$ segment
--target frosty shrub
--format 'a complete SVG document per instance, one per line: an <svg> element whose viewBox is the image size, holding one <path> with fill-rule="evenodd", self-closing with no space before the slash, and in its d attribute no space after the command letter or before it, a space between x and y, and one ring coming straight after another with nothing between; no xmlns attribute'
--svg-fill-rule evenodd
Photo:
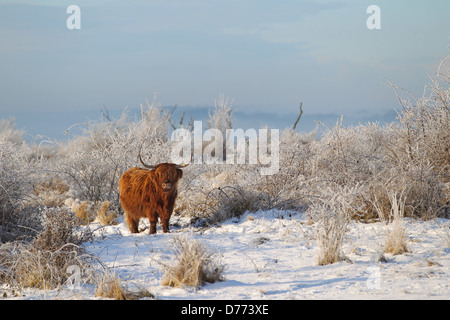
<svg viewBox="0 0 450 320"><path fill-rule="evenodd" d="M401 97L399 88L390 83L390 85L395 91L402 109L397 115L401 126L397 127L391 132L393 139L386 146L386 152L391 162L395 167L393 181L399 184L396 191L405 190L405 215L423 218L432 218L436 216L444 216L449 214L448 199L449 192L448 185L450 178L449 174L450 156L450 91L448 85L450 81L450 71L447 58L442 61L436 79L432 79L431 89L425 91L421 98L417 98L408 92L408 98Z"/></svg>
<svg viewBox="0 0 450 320"><path fill-rule="evenodd" d="M383 129L376 124L359 125L354 127L343 127L341 118L332 129L327 129L320 139L316 139L316 131L302 135L287 131L282 135L281 162L279 175L267 179L273 183L267 185L274 186L285 207L290 204L294 209L308 206L308 205L327 202L331 206L335 203L330 196L334 193L339 195L344 187L353 188L358 188L359 192L353 194L352 205L345 214L353 218L367 220L370 207L370 187L374 182L378 183L379 179L386 167L383 151ZM276 183L277 178L281 181Z"/></svg>
<svg viewBox="0 0 450 320"><path fill-rule="evenodd" d="M447 64L450 57L446 57L442 62L438 71L437 79L431 79L432 83L429 89L425 91L422 97L418 98L409 93L407 97L401 97L399 88L390 83L390 85L395 91L402 109L398 115L398 119L405 129L398 135L402 142L403 148L403 153L411 160L422 158L427 159L439 174L445 174L448 181L448 168L450 164L450 112L449 108L450 98L450 90L448 86L450 83L450 68Z"/></svg>
<svg viewBox="0 0 450 320"><path fill-rule="evenodd" d="M117 185L121 172L121 158L126 156L128 150L122 150L121 154L117 154L116 139L125 139L125 134L127 129L126 118L122 117L120 120L97 123L88 123L84 135L76 138L66 146L67 150L63 150L66 154L66 158L62 164L61 169L66 175L76 197L85 200L94 201L115 200L117 203Z"/></svg>
<svg viewBox="0 0 450 320"><path fill-rule="evenodd" d="M326 198L322 191L331 186L360 186L360 192L355 200L362 205L352 213L353 217L368 222L382 214L387 218L392 208L388 193L404 190L405 216L427 219L448 214L449 150L449 129L450 121L448 88L433 80L432 93L419 99L407 100L399 97L402 109L398 116L399 122L383 126L373 123L351 127L343 127L342 120L337 122L336 126L327 130L323 136L311 144L312 158L309 168L308 184L313 190L311 197ZM448 83L448 69L445 69L447 74L443 81ZM397 93L399 89L392 85Z"/></svg>
<svg viewBox="0 0 450 320"><path fill-rule="evenodd" d="M10 223L14 221L15 216L19 210L20 204L24 199L25 193L25 189L23 185L25 180L24 172L17 170L23 162L17 155L18 148L9 142L0 141L0 215L0 238L2 231L6 233L6 229Z"/></svg>
<svg viewBox="0 0 450 320"><path fill-rule="evenodd" d="M399 116L400 122L382 126L376 123L361 124L356 126L344 127L340 118L333 128L326 128L325 133L318 139L316 130L306 134L287 129L282 132L279 149L280 159L279 171L275 175L263 176L258 174L258 165L204 165L188 168L180 186L179 198L175 212L182 212L210 223L219 222L230 217L238 216L247 211L254 211L274 208L304 210L308 205L328 202L328 206L332 206L329 189L338 194L343 187L358 188L359 192L353 194L352 204L346 213L349 217L367 222L377 219L379 214L389 216L392 206L388 196L390 192L405 190L405 216L429 218L446 213L446 202L445 185L448 181L448 166L443 160L449 157L442 156L440 161L432 161L430 157L410 156L411 150L425 154L430 152L422 148L429 143L416 143L413 148L408 146L414 136L421 132L411 130L412 125L406 124L402 112ZM422 138L433 139L427 135L447 141L448 127L448 110L424 103L421 114L428 114L430 127L441 125L438 130L431 130ZM214 111L210 116L209 127L217 126L222 132L231 127L231 104L221 96ZM439 99L426 99L443 101L448 94L445 87L435 84L434 95L439 95ZM335 211L340 208L329 208ZM432 120L437 122L431 126Z"/></svg>
<svg viewBox="0 0 450 320"><path fill-rule="evenodd" d="M259 191L263 194L263 198L267 199L263 208L296 209L303 209L308 202L309 194L309 190L307 180L312 179L312 162L314 158L312 152L311 147L316 138L316 130L309 133L297 133L289 129L285 129L282 133L280 139L279 156L280 168L277 174L265 176L255 176L257 180L254 184L253 188Z"/></svg>
<svg viewBox="0 0 450 320"><path fill-rule="evenodd" d="M334 128L327 130L320 140L313 144L313 151L316 156L313 170L313 174L323 181L332 182L340 185L347 184L353 184L366 181L371 178L372 174L383 168L383 156L379 154L382 149L382 131L377 124L370 124L347 128L343 127L341 118Z"/></svg>
<svg viewBox="0 0 450 320"><path fill-rule="evenodd" d="M199 166L194 164L185 168L183 178L179 187L179 195L176 202L175 213L190 217L198 226L203 225L210 225L221 222L232 217L239 217L247 211L256 211L264 206L265 201L261 193L253 188L251 176L259 174L248 169L245 169L239 166L219 165L203 165ZM242 179L242 174L246 174L245 179Z"/></svg>
<svg viewBox="0 0 450 320"><path fill-rule="evenodd" d="M161 285L167 286L180 287L186 286L198 288L206 282L212 283L223 280L224 266L220 260L218 253L214 253L198 240L185 236L172 237L172 244L174 260L170 265L164 265L165 270Z"/></svg>
<svg viewBox="0 0 450 320"><path fill-rule="evenodd" d="M320 200L314 201L308 210L310 214L316 222L316 237L319 249L318 265L326 265L345 260L348 260L342 252L342 247L344 242L348 224L350 220L349 212L353 211L355 195L359 192L358 188L351 188L343 187L341 188L328 189L328 196Z"/></svg>
<svg viewBox="0 0 450 320"><path fill-rule="evenodd" d="M0 246L0 264L1 268L0 275L0 283L6 283L13 287L21 288L32 287L42 289L47 289L56 288L64 284L70 276L66 269L70 266L76 266L81 270L83 270L82 274L87 274L86 270L89 268L89 260L94 258L87 254L80 254L78 246L68 244L57 250L42 250L30 243L19 242L15 241Z"/></svg>
<svg viewBox="0 0 450 320"><path fill-rule="evenodd" d="M308 191L306 179L311 176L310 171L311 156L310 147L311 143L315 138L315 132L304 134L295 133L290 130L284 130L280 140L280 169L276 174L265 176L260 175L260 164L237 164L231 165L223 164L219 165L213 164L192 165L187 168L179 187L179 196L176 204L175 213L187 212L197 221L209 224L217 223L232 217L238 217L247 211L252 212L274 208L287 209L303 209L307 203Z"/></svg>
<svg viewBox="0 0 450 320"><path fill-rule="evenodd" d="M81 232L77 230L79 225L77 217L69 211L64 208L45 208L41 214L43 218L43 229L36 237L33 241L33 244L40 249L53 251L59 249L65 245L70 244L78 246L91 239L91 235L89 229L85 229Z"/></svg>
<svg viewBox="0 0 450 320"><path fill-rule="evenodd" d="M35 178L33 164L28 161L30 149L26 144L20 144L14 143L8 140L2 140L5 137L0 137L0 243L20 239L26 239L35 234L35 230L39 228L39 218L34 210L25 206L30 202L32 194L32 186Z"/></svg>
<svg viewBox="0 0 450 320"><path fill-rule="evenodd" d="M227 185L222 187L218 187L210 190L206 195L205 202L203 208L202 216L206 217L207 223L212 224L223 221L229 218L235 217L239 217L247 211L253 212L260 208L261 204L258 200L264 200L262 199L258 199L258 193L253 192L238 185L235 186Z"/></svg>
<svg viewBox="0 0 450 320"><path fill-rule="evenodd" d="M51 174L41 174L41 177L37 178L33 188L33 197L36 202L37 203L44 206L54 207L58 207L62 206L69 195L70 188L60 174L53 173Z"/></svg>
<svg viewBox="0 0 450 320"><path fill-rule="evenodd" d="M122 174L131 167L138 165L137 158L138 153L142 146L142 157L150 163L168 162L170 155L170 146L168 139L169 118L167 114L152 104L148 104L146 108L142 107L140 120L136 122L131 121L124 113L119 120L112 119L98 123L88 123L83 136L75 138L66 149L67 158L62 165L62 169L68 177L77 198L94 202L110 201L110 208L119 208L119 197L118 182Z"/></svg>
<svg viewBox="0 0 450 320"><path fill-rule="evenodd" d="M226 130L232 128L232 106L233 100L229 98L225 98L224 95L220 95L216 101L215 99L215 104L213 112L209 111L208 127L212 129L217 129L221 131L223 137L226 137Z"/></svg>
<svg viewBox="0 0 450 320"><path fill-rule="evenodd" d="M10 120L2 119L0 121L0 141L4 142L8 142L17 145L19 145L23 143L23 137L24 131L20 130L18 130L15 124L15 119L13 118L8 119Z"/></svg>
<svg viewBox="0 0 450 320"><path fill-rule="evenodd" d="M258 191L255 192L252 184L258 175L256 165L202 163L201 165L194 164L187 167L184 171L183 178L180 182L179 187L178 198L176 202L175 213L192 216L193 221L201 221L200 225L217 223L232 217L241 216L246 210L254 211L263 207L263 199ZM208 129L217 129L222 133L224 162L227 154L226 145L227 138L226 130L232 128L232 100L221 95L215 102L214 109L209 111Z"/></svg>
<svg viewBox="0 0 450 320"><path fill-rule="evenodd" d="M43 215L44 219L43 224L44 228L36 237L32 242L23 242L15 241L4 244L0 246L0 282L19 288L32 287L43 289L55 288L62 285L66 282L70 275L67 271L69 266L77 266L79 270L83 270L82 274L88 275L87 269L90 269L90 263L94 258L85 252L81 244L88 239L85 233L80 234L74 229L76 225L75 218L68 212L59 208L44 209Z"/></svg>

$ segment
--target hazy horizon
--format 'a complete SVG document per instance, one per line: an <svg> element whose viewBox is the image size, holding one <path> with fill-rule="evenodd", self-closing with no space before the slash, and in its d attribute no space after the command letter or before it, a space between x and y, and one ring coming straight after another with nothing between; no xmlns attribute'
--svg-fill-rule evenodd
<svg viewBox="0 0 450 320"><path fill-rule="evenodd" d="M391 113L399 105L393 90L384 84L386 79L420 97L436 71L441 59L448 55L450 20L450 2L446 0L418 1L378 1L380 29L369 29L366 24L372 15L366 11L373 3L365 1L335 0L272 1L262 0L191 0L131 0L126 2L98 0L59 1L43 0L0 0L0 118L16 117L18 128L42 126L46 131L50 125L41 114L66 113L68 119L59 118L56 122L70 122L70 118L85 119L80 115L98 113L104 108L111 110L134 109L157 93L159 103L168 106L211 106L221 93L233 99L238 112L279 114L281 118L298 115L298 104L303 101L305 116L316 114L336 114L351 117L360 115L363 122L367 115ZM73 14L67 9L73 4L79 7L80 29L68 29ZM26 121L27 115L36 115Z"/></svg>
<svg viewBox="0 0 450 320"><path fill-rule="evenodd" d="M82 129L86 127L88 123L107 121L107 115L113 120L119 119L122 113L126 113L131 121L139 121L140 108L109 109L104 108L99 110L81 111L61 111L43 112L39 111L19 112L10 115L0 113L0 120L14 118L17 129L24 131L24 141L32 142L36 137L38 141L42 138L59 141L69 140L82 134ZM383 113L372 113L362 112L355 114L321 113L313 113L303 107L303 114L296 128L296 132L309 132L315 129L317 125L316 121L320 121L324 126L318 126L322 132L326 127L332 128L341 117L345 126L357 125L360 123L377 122L381 125L394 121L396 114L394 108L391 112ZM233 107L232 120L233 129L241 128L245 130L251 128L259 129L265 127L283 130L292 127L298 116L298 112L281 114L273 112L256 112ZM172 123L177 127L184 113L183 124L187 125L190 119L204 121L205 129L208 118L208 112L214 109L208 106L200 107L176 107L172 115ZM174 106L161 106L169 112L173 111ZM70 128L67 134L63 134Z"/></svg>

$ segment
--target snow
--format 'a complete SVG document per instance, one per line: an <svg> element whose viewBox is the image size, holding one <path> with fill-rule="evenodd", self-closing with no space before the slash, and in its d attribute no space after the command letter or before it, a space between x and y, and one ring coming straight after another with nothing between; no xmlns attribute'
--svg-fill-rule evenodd
<svg viewBox="0 0 450 320"><path fill-rule="evenodd" d="M159 299L196 300L221 299L269 299L273 300L300 299L450 299L449 277L450 255L449 241L450 221L446 219L423 221L403 219L408 236L409 253L395 256L385 255L387 262L379 261L387 229L386 225L379 223L366 224L354 221L350 222L344 247L344 253L350 260L320 267L317 262L318 250L314 234L314 225L305 213L275 210L254 213L246 213L242 217L230 219L220 224L207 228L195 228L182 218L172 217L171 223L177 223L177 227L173 226L170 234L163 234L159 225L157 234L149 235L147 230L138 234L130 234L122 218L117 225L102 227L93 224L89 227L95 230L95 241L85 244L88 251L99 257L103 264L114 270L130 290L146 289ZM199 240L209 248L221 254L221 260L226 266L223 281L205 285L197 289L167 287L160 284L163 273L162 263L168 263L173 257L170 239L181 234ZM77 289L62 288L56 291L27 290L22 293L24 299L94 299L95 287L88 283ZM149 225L145 220L141 225Z"/></svg>

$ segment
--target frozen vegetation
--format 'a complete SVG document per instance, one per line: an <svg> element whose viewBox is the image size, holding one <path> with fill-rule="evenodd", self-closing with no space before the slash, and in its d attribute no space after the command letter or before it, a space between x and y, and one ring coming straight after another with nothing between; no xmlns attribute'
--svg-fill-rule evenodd
<svg viewBox="0 0 450 320"><path fill-rule="evenodd" d="M315 299L367 298L384 299L398 298L449 299L450 235L449 208L450 115L449 108L450 98L448 60L444 60L423 96L418 98L389 83L399 100L397 121L383 126L373 122L345 128L340 120L320 136L315 132L301 133L288 127L279 133L279 173L265 176L260 174L260 164L192 164L185 168L171 224L172 233L163 235L159 225L157 235L148 235L148 221L141 221L141 234L131 234L126 227L119 201L118 180L128 168L140 165L137 156L140 147L147 163L169 162L172 148L171 133L176 128L192 129L192 123L183 119L176 121L153 101L141 107L140 119L131 119L125 112L118 120L107 117L103 121L77 124L85 132L67 142L51 142L37 139L34 144L25 143L13 120L2 120L0 136L0 298L13 299ZM210 112L210 120L203 126L224 131L232 127L231 100L220 97Z"/></svg>

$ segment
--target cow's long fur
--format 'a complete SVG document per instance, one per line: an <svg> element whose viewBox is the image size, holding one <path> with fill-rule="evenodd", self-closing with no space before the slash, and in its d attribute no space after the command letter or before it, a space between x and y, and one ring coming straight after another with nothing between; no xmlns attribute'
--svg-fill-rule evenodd
<svg viewBox="0 0 450 320"><path fill-rule="evenodd" d="M135 167L130 169L122 175L119 181L120 201L125 213L126 222L129 229L132 233L138 233L139 219L148 217L150 224L150 234L156 233L156 227L159 216L162 226L163 232L169 232L169 220L173 211L174 206L177 195L177 182L181 178L183 173L181 169L176 168L176 164L166 163L155 165L155 169L151 170Z"/></svg>

